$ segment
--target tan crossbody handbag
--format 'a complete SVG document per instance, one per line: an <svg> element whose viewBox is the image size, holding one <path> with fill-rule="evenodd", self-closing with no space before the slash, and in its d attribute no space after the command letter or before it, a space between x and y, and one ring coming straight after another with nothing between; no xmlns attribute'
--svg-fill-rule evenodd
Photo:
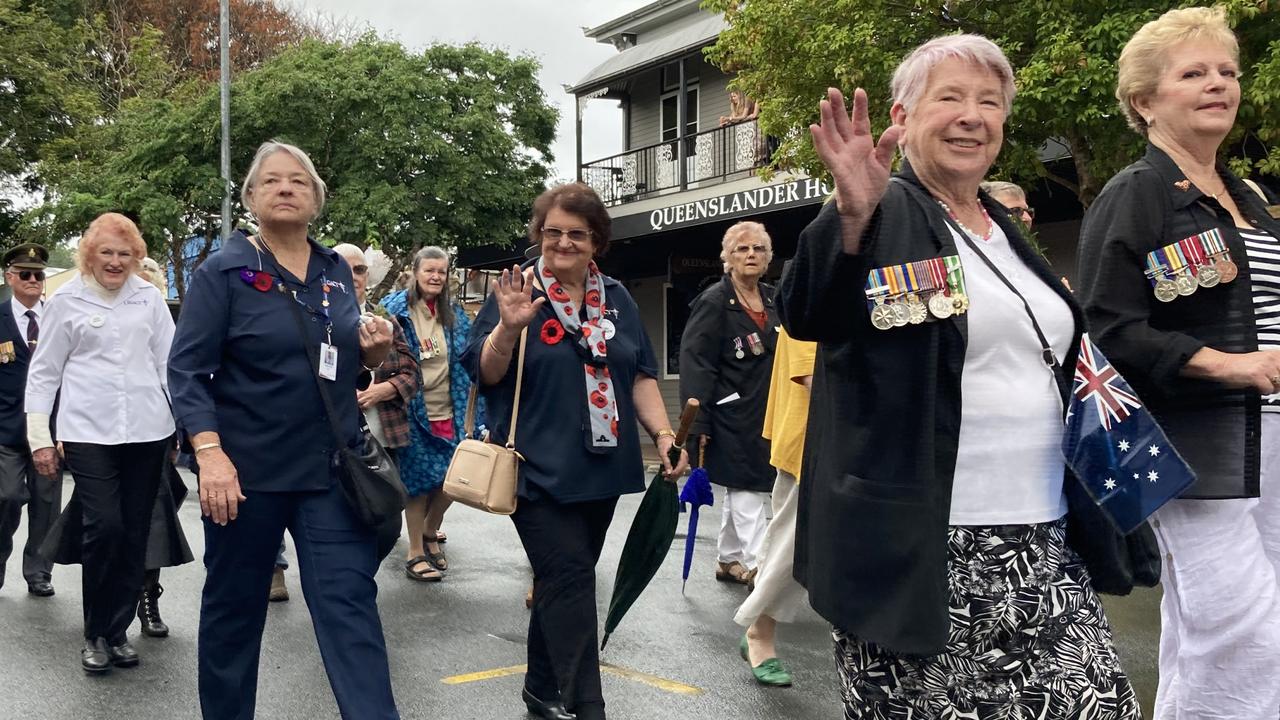
<svg viewBox="0 0 1280 720"><path fill-rule="evenodd" d="M443 492L453 500L492 514L509 515L516 510L519 464L524 458L514 449L523 376L525 348L528 332L527 326L522 332L520 338L514 399L506 446L474 439L475 414L478 384L471 385L464 424L465 437L456 448L445 476Z"/></svg>

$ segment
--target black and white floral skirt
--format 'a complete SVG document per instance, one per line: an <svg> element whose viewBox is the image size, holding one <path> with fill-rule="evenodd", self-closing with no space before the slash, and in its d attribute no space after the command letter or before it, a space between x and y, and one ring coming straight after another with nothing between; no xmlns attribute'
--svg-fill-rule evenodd
<svg viewBox="0 0 1280 720"><path fill-rule="evenodd" d="M951 526L948 540L950 637L944 653L931 656L898 655L835 629L833 633L847 720L1125 720L1142 717L1135 694L1117 659L1109 626L1082 561L1065 545L1065 522L987 527Z"/></svg>

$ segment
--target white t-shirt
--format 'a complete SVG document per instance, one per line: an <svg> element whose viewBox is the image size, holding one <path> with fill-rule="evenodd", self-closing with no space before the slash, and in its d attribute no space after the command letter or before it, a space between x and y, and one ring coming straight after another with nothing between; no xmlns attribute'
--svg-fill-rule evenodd
<svg viewBox="0 0 1280 720"><path fill-rule="evenodd" d="M949 524L976 525L1032 524L1057 520L1067 512L1062 488L1064 468L1061 444L1064 427L1062 402L1051 369L1043 362L1041 345L1021 300L1011 291L952 229L961 259L971 308L967 311L968 341L961 384L961 419ZM995 226L991 240L973 239L983 253L1026 298L1044 334L1060 360L1065 356L1075 331L1069 306L1016 256L1000 226Z"/></svg>

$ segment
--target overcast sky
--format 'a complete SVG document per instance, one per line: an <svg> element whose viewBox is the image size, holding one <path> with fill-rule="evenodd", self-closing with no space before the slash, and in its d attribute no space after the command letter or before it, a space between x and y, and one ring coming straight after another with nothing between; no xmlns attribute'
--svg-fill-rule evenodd
<svg viewBox="0 0 1280 720"><path fill-rule="evenodd" d="M575 176L574 101L563 89L563 85L576 83L598 64L617 52L610 45L597 43L583 35L582 27L593 27L647 5L651 0L359 0L293 0L292 4L305 10L316 10L338 18L347 18L372 27L381 37L398 40L412 51L434 42L460 43L473 41L536 57L543 65L540 77L549 102L560 109L560 122L554 149L556 178L569 179ZM622 151L621 118L616 101L592 100L584 117L584 161L599 159Z"/></svg>

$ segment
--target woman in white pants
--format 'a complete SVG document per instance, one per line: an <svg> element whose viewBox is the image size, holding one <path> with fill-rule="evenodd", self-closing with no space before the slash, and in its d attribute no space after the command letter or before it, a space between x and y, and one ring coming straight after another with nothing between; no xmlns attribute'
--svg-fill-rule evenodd
<svg viewBox="0 0 1280 720"><path fill-rule="evenodd" d="M772 258L771 239L761 223L740 221L727 230L722 241L723 278L702 292L691 304L691 314L682 336L680 355L680 393L683 399L698 398L702 409L691 433L699 437L710 481L725 487L716 576L718 580L747 584L752 579L768 523L767 512L775 474L769 463L769 443L761 436L774 351L780 325L774 305L773 288L760 281Z"/></svg>
<svg viewBox="0 0 1280 720"><path fill-rule="evenodd" d="M1280 491L1276 483L1280 465L1280 224L1268 212L1268 204L1218 160L1220 145L1233 128L1241 94L1238 46L1220 8L1188 8L1169 12L1138 30L1120 55L1117 95L1131 126L1149 141L1145 156L1112 179L1085 215L1080 245L1080 293L1095 341L1148 405L1197 476L1197 483L1157 512L1151 521L1164 555L1160 677L1155 713L1158 719L1207 720L1274 720L1280 713Z"/></svg>

